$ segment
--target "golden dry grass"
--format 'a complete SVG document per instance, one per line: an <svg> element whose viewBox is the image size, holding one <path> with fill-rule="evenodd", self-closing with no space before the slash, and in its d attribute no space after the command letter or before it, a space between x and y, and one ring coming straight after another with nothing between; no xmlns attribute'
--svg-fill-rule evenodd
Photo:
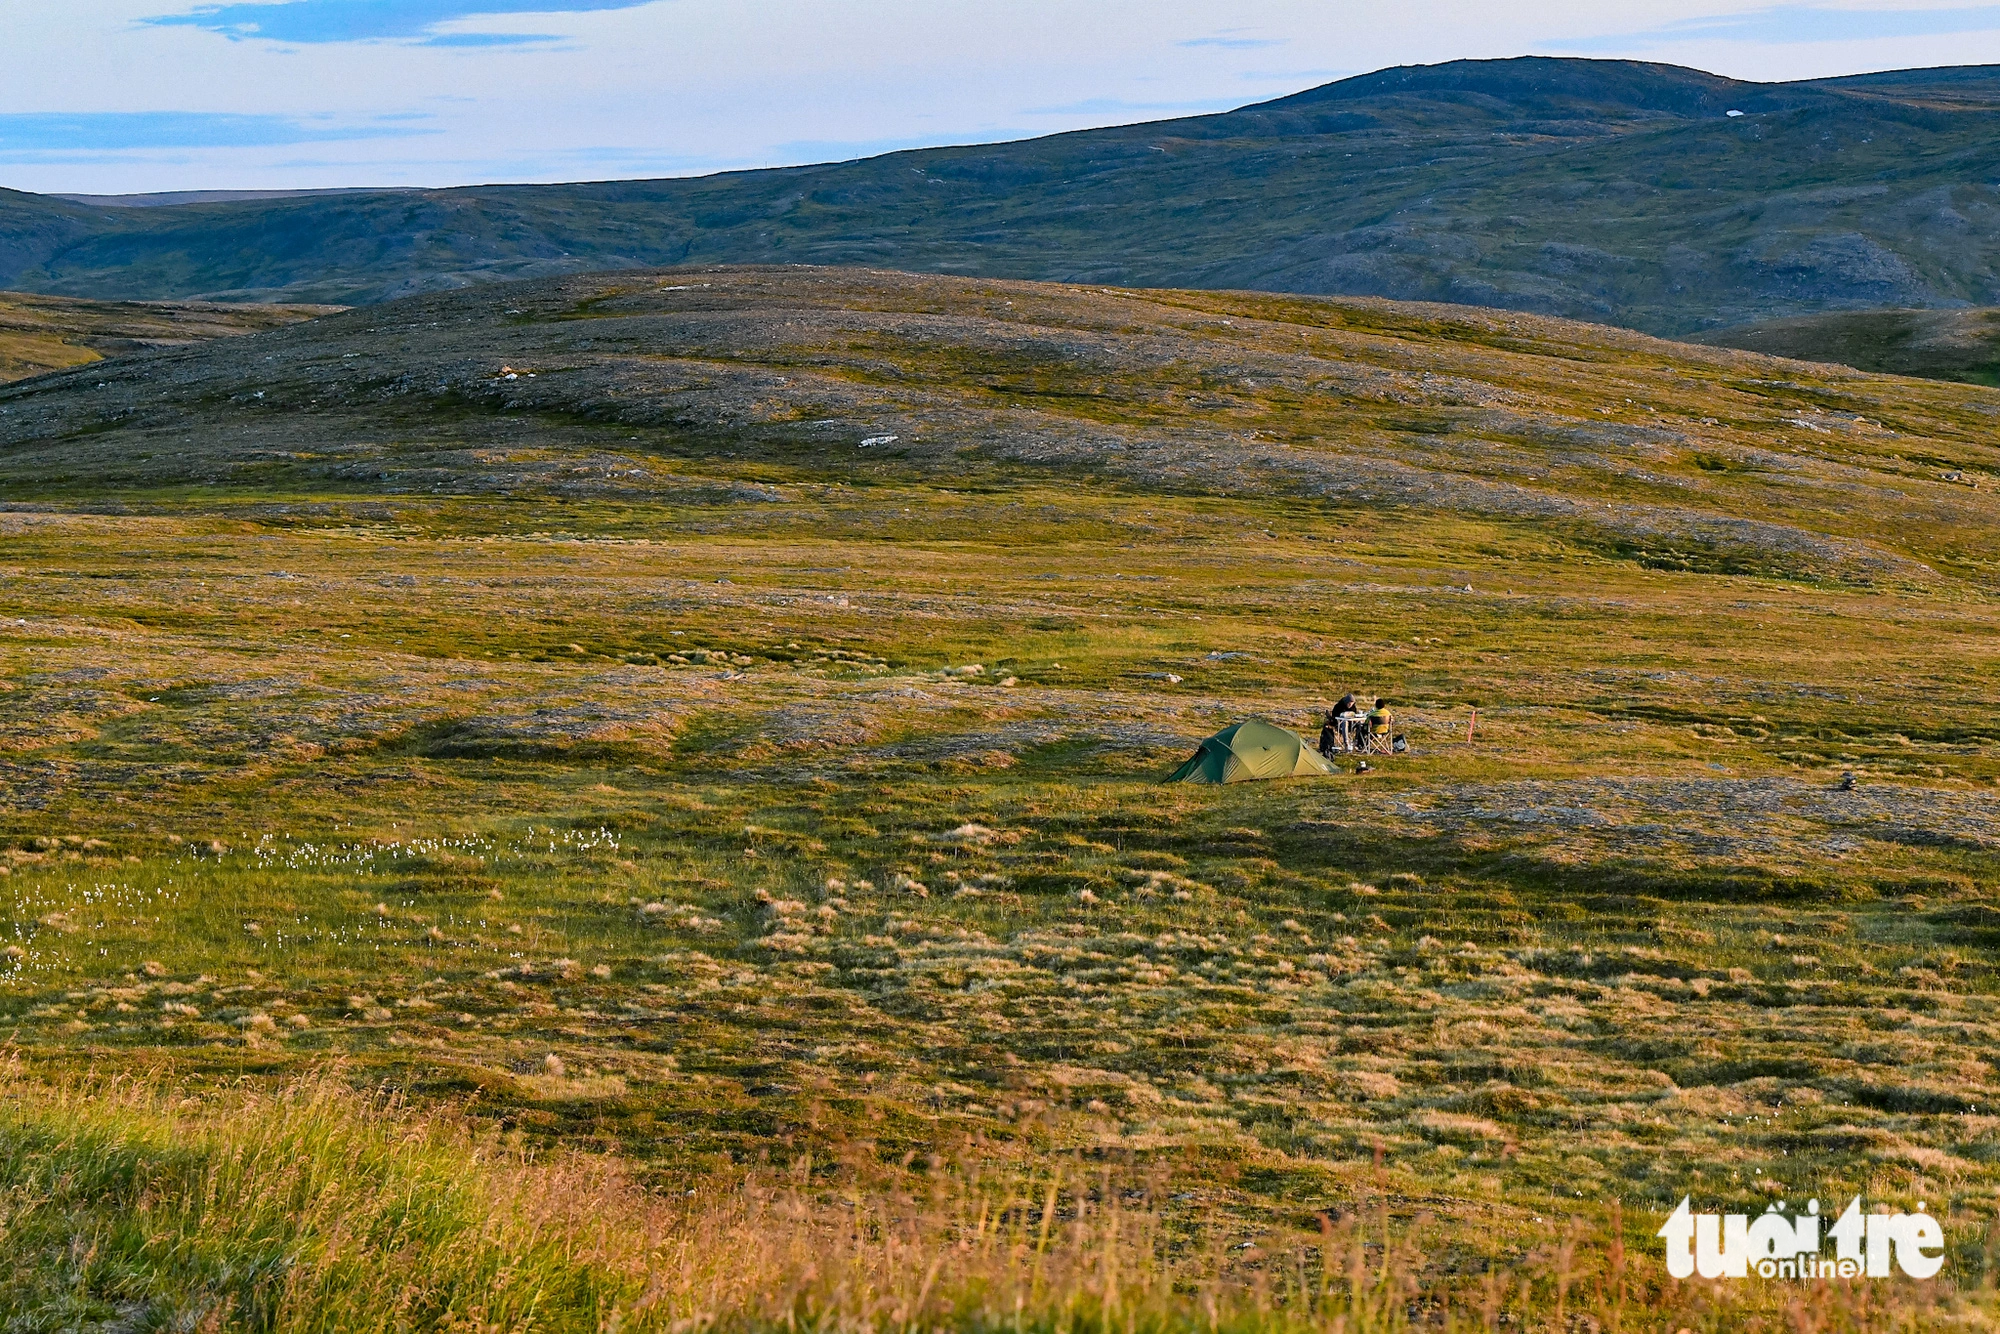
<svg viewBox="0 0 2000 1334"><path fill-rule="evenodd" d="M9 1071L0 1112L0 1228L11 1262L0 1288L12 1328L256 1329L281 1334L382 1334L414 1328L465 1331L825 1330L1304 1331L1356 1334L1413 1329L1569 1328L1572 1314L1590 1327L1856 1330L1977 1321L1983 1305L1940 1285L1823 1284L1789 1293L1750 1285L1662 1285L1630 1264L1616 1214L1607 1233L1568 1219L1518 1269L1427 1280L1429 1224L1396 1227L1387 1213L1236 1243L1227 1224L1173 1204L1126 1175L1078 1161L1029 1175L993 1177L943 1164L891 1186L875 1173L821 1181L805 1160L668 1197L643 1191L609 1162L560 1153L540 1162L460 1116L359 1098L325 1075L260 1093L240 1087L197 1099L169 1093L158 1083L39 1084Z"/></svg>

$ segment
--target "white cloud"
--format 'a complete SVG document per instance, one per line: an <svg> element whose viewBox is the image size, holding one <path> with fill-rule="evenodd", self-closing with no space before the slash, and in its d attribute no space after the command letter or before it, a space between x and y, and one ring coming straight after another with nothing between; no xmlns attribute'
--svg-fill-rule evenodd
<svg viewBox="0 0 2000 1334"><path fill-rule="evenodd" d="M1638 29L1599 35L1545 39L1547 49L1593 55L1628 52L1636 47L1658 47L1713 42L1777 45L1871 42L2000 33L2000 6L1988 5L1948 8L1847 8L1799 5L1784 5L1733 13L1706 15Z"/></svg>

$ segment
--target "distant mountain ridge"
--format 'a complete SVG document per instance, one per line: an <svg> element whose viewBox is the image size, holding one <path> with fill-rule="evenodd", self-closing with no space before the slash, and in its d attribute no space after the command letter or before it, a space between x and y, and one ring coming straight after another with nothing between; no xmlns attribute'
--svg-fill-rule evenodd
<svg viewBox="0 0 2000 1334"><path fill-rule="evenodd" d="M1379 296L1523 309L1675 335L1829 310L2000 305L2000 67L1955 67L1765 85L1643 62L1524 58L1387 69L1228 113L999 144L903 152L855 162L688 179L346 194L140 208L106 207L0 190L0 286L79 296L361 302L492 281L596 269L691 263L815 263L1091 283Z"/></svg>
<svg viewBox="0 0 2000 1334"><path fill-rule="evenodd" d="M69 202L94 206L134 208L167 207L195 204L229 203L370 193L398 193L401 188L340 187L342 188L249 190L179 191L113 195L63 194L52 196Z"/></svg>

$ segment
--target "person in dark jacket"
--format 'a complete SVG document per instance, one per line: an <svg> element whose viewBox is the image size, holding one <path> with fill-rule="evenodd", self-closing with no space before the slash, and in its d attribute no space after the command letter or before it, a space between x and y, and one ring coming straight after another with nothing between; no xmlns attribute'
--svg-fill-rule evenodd
<svg viewBox="0 0 2000 1334"><path fill-rule="evenodd" d="M1355 722L1360 716L1356 698L1352 693L1347 693L1326 715L1320 738L1320 753L1329 757L1338 752L1355 749Z"/></svg>

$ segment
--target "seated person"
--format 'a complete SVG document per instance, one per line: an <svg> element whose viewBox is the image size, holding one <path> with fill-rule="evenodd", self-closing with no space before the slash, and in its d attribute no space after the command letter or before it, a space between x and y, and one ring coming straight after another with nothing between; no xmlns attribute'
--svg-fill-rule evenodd
<svg viewBox="0 0 2000 1334"><path fill-rule="evenodd" d="M1343 748L1337 710L1330 710L1325 715L1318 742L1318 751L1322 756L1329 757Z"/></svg>
<svg viewBox="0 0 2000 1334"><path fill-rule="evenodd" d="M1370 738L1378 738L1386 736L1393 726L1393 715L1389 709L1387 700L1383 698L1376 698L1374 707L1367 715L1366 720Z"/></svg>
<svg viewBox="0 0 2000 1334"><path fill-rule="evenodd" d="M1344 696L1328 714L1322 732L1322 754L1332 754L1335 750L1348 751L1356 749L1357 727L1362 718L1354 695L1350 693ZM1327 746L1331 733L1331 749Z"/></svg>

